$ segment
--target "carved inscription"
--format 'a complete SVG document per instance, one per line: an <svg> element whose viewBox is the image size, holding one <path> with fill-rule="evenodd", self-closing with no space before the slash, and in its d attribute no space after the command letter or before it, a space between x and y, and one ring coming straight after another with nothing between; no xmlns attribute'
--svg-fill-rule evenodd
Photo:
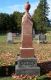
<svg viewBox="0 0 51 80"><path fill-rule="evenodd" d="M24 66L29 67L33 67L36 63L36 61L29 59L31 60L20 60L19 63L20 68L21 67L26 67Z"/></svg>

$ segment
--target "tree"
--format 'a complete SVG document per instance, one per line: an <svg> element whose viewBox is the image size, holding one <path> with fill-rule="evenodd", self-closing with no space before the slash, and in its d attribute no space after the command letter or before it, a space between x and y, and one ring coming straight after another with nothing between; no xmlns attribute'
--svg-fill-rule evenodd
<svg viewBox="0 0 51 80"><path fill-rule="evenodd" d="M0 33L5 33L7 30L7 26L10 25L10 18L8 14L4 13L0 13Z"/></svg>
<svg viewBox="0 0 51 80"><path fill-rule="evenodd" d="M32 17L33 17L33 20L35 24L35 30L39 32L44 32L42 33L46 32L46 30L48 26L48 15L49 9L48 5L47 0L40 0L39 5L38 4L37 8L34 13Z"/></svg>
<svg viewBox="0 0 51 80"><path fill-rule="evenodd" d="M9 14L4 13L0 13L0 33L5 33L9 31L14 32L19 32L20 34L21 30L21 22L23 14L23 13L18 12L14 12L14 13L9 15Z"/></svg>
<svg viewBox="0 0 51 80"><path fill-rule="evenodd" d="M11 16L10 14L11 19L13 26L12 24L12 29L19 33L21 32L21 24L23 13L18 12L14 12Z"/></svg>

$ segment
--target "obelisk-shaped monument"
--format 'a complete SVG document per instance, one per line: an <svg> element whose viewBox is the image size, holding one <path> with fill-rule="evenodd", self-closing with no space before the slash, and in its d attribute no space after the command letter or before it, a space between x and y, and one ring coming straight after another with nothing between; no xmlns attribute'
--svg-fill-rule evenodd
<svg viewBox="0 0 51 80"><path fill-rule="evenodd" d="M34 49L32 43L32 28L33 24L32 19L29 13L30 5L28 2L25 4L25 13L22 18L22 26L21 24L22 27L21 40L22 43L20 44L22 44L20 48L20 56L17 57L16 65L15 69L16 75L32 75L32 74L36 76L39 75L40 75L40 69L41 68L37 67L37 60L35 56L34 58Z"/></svg>
<svg viewBox="0 0 51 80"><path fill-rule="evenodd" d="M32 19L29 13L30 5L31 4L27 3L25 5L25 13L22 18L22 35L21 36L22 46L20 47L21 51L21 57L27 58L28 57L33 57L34 55L34 49L32 45L32 30L33 24Z"/></svg>

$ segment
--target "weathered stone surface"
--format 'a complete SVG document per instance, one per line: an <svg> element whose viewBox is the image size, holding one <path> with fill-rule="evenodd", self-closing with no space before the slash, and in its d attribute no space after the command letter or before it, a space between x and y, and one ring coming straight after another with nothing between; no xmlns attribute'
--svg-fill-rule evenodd
<svg viewBox="0 0 51 80"><path fill-rule="evenodd" d="M37 62L36 58L21 58L21 57L17 59L18 66L24 68L25 68L25 66L29 68L30 67L31 67L35 66L33 67L37 66Z"/></svg>
<svg viewBox="0 0 51 80"><path fill-rule="evenodd" d="M40 75L40 69L41 68L37 67L37 62L36 58L18 58L17 60L17 64L15 68L16 74L18 75L22 75L20 74L25 75L32 75L32 74L36 76L39 75Z"/></svg>
<svg viewBox="0 0 51 80"><path fill-rule="evenodd" d="M16 70L15 70L17 75L22 75L20 74L25 75L31 75L40 76L40 68L39 67L27 68L20 68L16 66Z"/></svg>
<svg viewBox="0 0 51 80"><path fill-rule="evenodd" d="M46 35L42 33L39 35L39 43L46 43L47 42L46 39Z"/></svg>

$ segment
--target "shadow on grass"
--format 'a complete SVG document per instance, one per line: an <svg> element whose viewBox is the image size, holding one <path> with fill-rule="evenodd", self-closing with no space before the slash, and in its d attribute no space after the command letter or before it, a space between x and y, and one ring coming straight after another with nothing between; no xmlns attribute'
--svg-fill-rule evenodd
<svg viewBox="0 0 51 80"><path fill-rule="evenodd" d="M38 63L39 68L40 66L41 72L40 70L41 74L41 75L46 74L50 72L51 72L51 61L47 61L49 62Z"/></svg>
<svg viewBox="0 0 51 80"><path fill-rule="evenodd" d="M1 66L0 69L0 77L6 77L11 76L14 72L15 74L15 66L11 65L12 66Z"/></svg>
<svg viewBox="0 0 51 80"><path fill-rule="evenodd" d="M46 74L50 73L50 75L51 75L50 71L51 73L51 61L47 61L49 62L38 63L38 65L40 68L40 72L41 76ZM48 76L45 78L41 80L51 80L51 76L49 76L48 78ZM42 79L37 79L40 80ZM41 77L40 76L40 78L41 78Z"/></svg>

